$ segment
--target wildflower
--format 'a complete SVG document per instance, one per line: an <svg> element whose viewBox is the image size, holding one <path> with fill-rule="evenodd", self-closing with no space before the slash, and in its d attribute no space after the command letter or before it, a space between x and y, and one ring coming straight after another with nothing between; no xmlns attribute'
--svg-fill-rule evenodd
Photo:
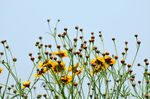
<svg viewBox="0 0 150 99"><path fill-rule="evenodd" d="M39 68L45 67L49 68L53 67L51 66L53 65L52 60L46 60L45 62L41 62L38 67Z"/></svg>
<svg viewBox="0 0 150 99"><path fill-rule="evenodd" d="M3 73L3 69L1 67L0 69L0 73Z"/></svg>
<svg viewBox="0 0 150 99"><path fill-rule="evenodd" d="M99 66L95 68L90 72L92 74L90 75L96 74L101 71L101 70L100 66Z"/></svg>
<svg viewBox="0 0 150 99"><path fill-rule="evenodd" d="M30 87L31 81L29 79L29 82L25 81L25 83L22 83L23 87L21 88L23 89L27 87Z"/></svg>
<svg viewBox="0 0 150 99"><path fill-rule="evenodd" d="M61 73L66 69L65 64L65 62L59 61L58 62L54 62L53 65L52 69L54 73L59 73L57 72Z"/></svg>
<svg viewBox="0 0 150 99"><path fill-rule="evenodd" d="M47 68L43 68L39 71L38 72L38 73L34 75L35 78L39 77L46 73L48 70Z"/></svg>
<svg viewBox="0 0 150 99"><path fill-rule="evenodd" d="M68 73L72 71L73 71L73 75L77 75L81 74L84 67L82 66L80 70L77 70L77 69L80 65L78 62L76 65L72 66L71 65L68 69ZM72 67L73 67L73 68L72 69Z"/></svg>
<svg viewBox="0 0 150 99"><path fill-rule="evenodd" d="M91 60L92 66L90 67L95 68L98 66L102 68L104 70L106 70L104 69L108 67L105 67L105 63L104 65L105 61L103 57L96 56L96 60L92 59Z"/></svg>
<svg viewBox="0 0 150 99"><path fill-rule="evenodd" d="M70 85L72 81L72 76L70 75L65 76L67 75L65 75L61 77L60 80L60 84L69 84Z"/></svg>
<svg viewBox="0 0 150 99"><path fill-rule="evenodd" d="M60 57L61 58L67 57L67 51L64 51L60 50L59 52L55 51L54 53L53 51L53 55L56 55Z"/></svg>
<svg viewBox="0 0 150 99"><path fill-rule="evenodd" d="M115 60L108 55L106 55L105 58L105 63L109 66L111 64L115 64L117 62Z"/></svg>

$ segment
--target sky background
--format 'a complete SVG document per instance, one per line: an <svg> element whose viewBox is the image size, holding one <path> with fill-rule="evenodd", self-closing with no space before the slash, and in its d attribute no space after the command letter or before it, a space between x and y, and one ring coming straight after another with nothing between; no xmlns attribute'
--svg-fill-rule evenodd
<svg viewBox="0 0 150 99"><path fill-rule="evenodd" d="M49 44L53 44L54 42L46 32L48 32L48 26L46 20L48 17L51 21L51 26L54 27L57 19L61 20L58 26L58 32L63 34L63 27L67 27L71 36L75 33L74 27L77 26L83 28L85 37L90 37L90 32L95 32L95 35L98 36L98 31L102 31L104 39L106 50L114 53L114 47L111 38L114 37L116 38L117 46L120 53L124 50L124 42L127 41L129 42L129 53L128 62L131 63L131 58L132 60L135 53L136 47L135 45L136 43L134 36L134 34L139 34L139 38L142 42L139 54L136 62L143 62L143 58L150 58L150 45L149 47L150 39L150 27L149 29L150 23L150 0L0 0L0 40L7 40L14 55L14 56L18 58L18 61L16 65L19 76L25 81L28 77L29 73L31 72L32 63L29 58L28 53L32 52L35 56L37 51L34 45L37 40L39 36L43 36L45 42ZM2 74L0 78L4 78L6 74ZM100 40L95 43L99 44ZM102 44L97 47L101 48ZM1 46L0 50L2 50Z"/></svg>

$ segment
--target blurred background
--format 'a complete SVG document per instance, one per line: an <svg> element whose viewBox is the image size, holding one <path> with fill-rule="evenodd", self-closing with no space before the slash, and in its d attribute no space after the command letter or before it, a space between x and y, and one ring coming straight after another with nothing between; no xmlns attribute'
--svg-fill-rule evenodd
<svg viewBox="0 0 150 99"><path fill-rule="evenodd" d="M49 17L50 21L51 27L54 28L58 18L61 21L58 25L58 33L63 33L64 27L68 27L69 35L73 37L76 32L74 28L75 26L79 26L79 28L83 28L85 38L90 38L90 33L94 32L96 37L101 30L104 38L105 47L106 51L109 51L112 55L114 52L114 46L111 38L115 36L119 55L121 56L121 52L124 51L124 46L125 48L124 42L127 41L130 43L128 44L129 50L129 55L127 61L130 65L134 57L136 49L136 41L133 34L139 34L139 40L141 40L141 47L135 63L141 62L142 64L145 57L150 59L150 45L149 47L150 39L150 27L149 29L150 23L150 0L0 0L0 41L6 39L14 55L18 60L16 64L16 67L20 78L22 78L22 81L27 80L33 66L32 62L30 60L28 53L32 52L35 57L38 49L34 46L36 41L38 41L38 37L42 35L44 43L49 44L54 44L54 40L45 32L49 32L47 21L46 21ZM0 74L0 82L3 82L3 79L7 77L4 70L4 74ZM98 48L102 47L100 41L96 41ZM4 51L1 45L0 47L0 51ZM0 66L1 69L5 67ZM137 67L136 70L140 72Z"/></svg>

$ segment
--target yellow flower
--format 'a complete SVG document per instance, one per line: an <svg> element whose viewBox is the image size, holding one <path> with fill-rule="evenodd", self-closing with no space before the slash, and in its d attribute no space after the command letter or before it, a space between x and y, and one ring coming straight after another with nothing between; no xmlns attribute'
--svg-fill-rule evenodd
<svg viewBox="0 0 150 99"><path fill-rule="evenodd" d="M47 68L43 68L39 71L38 72L38 73L34 75L35 78L39 77L46 73L48 70Z"/></svg>
<svg viewBox="0 0 150 99"><path fill-rule="evenodd" d="M99 69L100 68L104 70L109 66L114 64L117 62L108 55L104 56L106 57L102 57L96 56L96 60L92 59L91 60L92 67L91 65L92 68L97 68L99 65Z"/></svg>
<svg viewBox="0 0 150 99"><path fill-rule="evenodd" d="M70 75L65 76L67 75L65 75L61 77L60 80L60 84L69 84L70 85L72 81L72 76Z"/></svg>
<svg viewBox="0 0 150 99"><path fill-rule="evenodd" d="M45 62L41 62L38 67L39 68L45 67L49 68L53 67L51 66L53 65L52 60L46 60Z"/></svg>
<svg viewBox="0 0 150 99"><path fill-rule="evenodd" d="M23 87L21 88L23 89L27 87L29 88L31 83L30 79L29 82L25 81L25 83L22 83Z"/></svg>
<svg viewBox="0 0 150 99"><path fill-rule="evenodd" d="M68 73L72 71L73 71L73 75L76 75L81 74L84 67L82 66L80 70L77 70L77 69L80 65L78 62L77 64L73 66L73 70L71 65L67 70L68 70Z"/></svg>
<svg viewBox="0 0 150 99"><path fill-rule="evenodd" d="M105 62L109 67L112 63L112 65L117 63L116 62L116 61L108 55L106 55L105 58Z"/></svg>
<svg viewBox="0 0 150 99"><path fill-rule="evenodd" d="M90 73L92 74L90 75L96 74L101 71L101 68L99 66L93 69L92 70Z"/></svg>
<svg viewBox="0 0 150 99"><path fill-rule="evenodd" d="M3 69L1 67L0 69L0 73L3 73Z"/></svg>
<svg viewBox="0 0 150 99"><path fill-rule="evenodd" d="M96 59L97 60L91 59L91 64L92 64L91 68L96 68L98 66L103 69L105 69L105 65L104 61L105 63L104 57L95 56L97 57L95 57Z"/></svg>
<svg viewBox="0 0 150 99"><path fill-rule="evenodd" d="M54 73L61 73L66 69L65 64L65 62L60 61L58 62L54 62L53 65L52 69Z"/></svg>
<svg viewBox="0 0 150 99"><path fill-rule="evenodd" d="M54 53L53 51L53 55L56 55L60 57L61 58L67 57L67 51L64 51L60 50L59 52L55 51Z"/></svg>

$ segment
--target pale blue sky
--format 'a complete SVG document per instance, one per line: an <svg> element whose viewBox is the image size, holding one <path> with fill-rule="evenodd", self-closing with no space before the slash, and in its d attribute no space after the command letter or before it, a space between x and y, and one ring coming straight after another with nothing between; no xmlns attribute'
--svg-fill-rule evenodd
<svg viewBox="0 0 150 99"><path fill-rule="evenodd" d="M58 32L62 33L64 27L68 27L70 34L76 33L75 32L74 28L76 25L84 29L84 33L87 38L90 32L95 32L97 36L100 29L104 36L105 45L108 51L114 52L113 44L111 40L112 36L116 38L117 44L119 47L120 52L123 51L124 45L124 41L129 41L129 52L130 56L128 60L132 59L135 52L135 41L134 34L138 33L140 39L142 43L138 59L137 60L142 62L145 57L150 57L150 45L149 47L150 39L150 0L0 0L0 40L6 39L8 42L14 54L14 56L18 58L17 69L19 73L19 77L23 77L21 78L24 79L28 78L25 75L30 72L32 65L28 56L28 53L32 52L36 55L36 49L37 48L33 47L39 36L44 36L46 43L54 43L48 36L45 32L49 31L48 30L46 19L50 17L52 27L54 26L58 19L62 20L58 26Z"/></svg>

